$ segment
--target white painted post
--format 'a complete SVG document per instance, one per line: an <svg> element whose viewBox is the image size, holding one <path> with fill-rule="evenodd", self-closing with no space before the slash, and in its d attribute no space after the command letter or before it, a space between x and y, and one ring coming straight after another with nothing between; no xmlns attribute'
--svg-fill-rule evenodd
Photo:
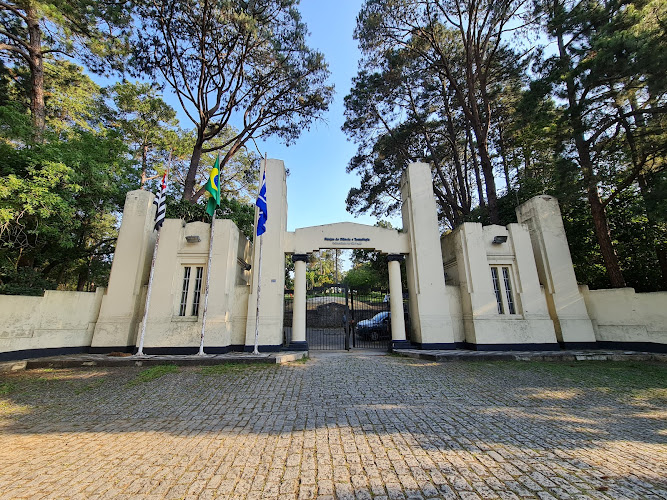
<svg viewBox="0 0 667 500"><path fill-rule="evenodd" d="M400 263L404 256L401 255L392 254L387 256L389 276L390 306L391 314L391 325L392 343L406 343L405 325L403 303L403 296L401 280Z"/></svg>
<svg viewBox="0 0 667 500"><path fill-rule="evenodd" d="M211 269L212 255L214 235L215 217L215 210L212 217L210 237L206 276L204 304L201 333L200 338L200 343L198 355L205 356L204 347L205 329L206 325L207 311L209 292L210 271Z"/></svg>
<svg viewBox="0 0 667 500"><path fill-rule="evenodd" d="M294 254L293 261L295 266L294 287L293 312L292 327L292 334L291 343L300 343L302 344L306 342L306 265L307 255L303 254Z"/></svg>

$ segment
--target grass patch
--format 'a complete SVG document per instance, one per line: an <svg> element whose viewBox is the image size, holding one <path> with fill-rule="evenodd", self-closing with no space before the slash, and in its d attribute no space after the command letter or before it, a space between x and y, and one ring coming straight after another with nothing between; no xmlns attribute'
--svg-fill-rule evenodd
<svg viewBox="0 0 667 500"><path fill-rule="evenodd" d="M309 356L305 356L303 357L298 359L294 361L296 363L305 364L310 360Z"/></svg>
<svg viewBox="0 0 667 500"><path fill-rule="evenodd" d="M90 383L74 389L74 393L77 395L83 394L84 393L95 389L100 387L105 381L105 380L106 379L102 378Z"/></svg>
<svg viewBox="0 0 667 500"><path fill-rule="evenodd" d="M161 377L170 373L175 373L179 372L178 366L171 364L167 365L161 365L150 367L141 371L136 377L127 384L129 386L135 386L139 384L149 382L156 379Z"/></svg>
<svg viewBox="0 0 667 500"><path fill-rule="evenodd" d="M210 376L221 375L231 373L235 373L247 371L252 371L263 370L271 367L275 367L277 365L266 363L225 363L214 365L202 367L199 371L200 375Z"/></svg>
<svg viewBox="0 0 667 500"><path fill-rule="evenodd" d="M4 382L0 383L0 396L5 396L11 393L15 388L15 384L8 382Z"/></svg>
<svg viewBox="0 0 667 500"><path fill-rule="evenodd" d="M496 369L506 371L515 371L532 372L550 381L553 385L568 388L574 387L588 389L632 399L638 402L649 402L655 404L667 404L667 364L655 362L609 361L544 362L507 361L509 362L489 362L471 363L475 369Z"/></svg>

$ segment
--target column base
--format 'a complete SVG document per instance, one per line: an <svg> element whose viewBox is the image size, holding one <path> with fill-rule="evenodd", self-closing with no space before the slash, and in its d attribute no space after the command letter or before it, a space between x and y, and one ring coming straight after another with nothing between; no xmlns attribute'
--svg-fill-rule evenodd
<svg viewBox="0 0 667 500"><path fill-rule="evenodd" d="M306 341L291 341L287 347L287 350L294 351L308 351L308 342Z"/></svg>
<svg viewBox="0 0 667 500"><path fill-rule="evenodd" d="M392 347L391 345L392 350L411 349L413 348L412 344L409 341L405 340L392 340Z"/></svg>

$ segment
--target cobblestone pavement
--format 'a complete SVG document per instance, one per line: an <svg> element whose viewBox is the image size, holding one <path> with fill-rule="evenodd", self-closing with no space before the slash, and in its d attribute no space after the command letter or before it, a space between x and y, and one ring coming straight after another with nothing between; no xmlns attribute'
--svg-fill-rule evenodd
<svg viewBox="0 0 667 500"><path fill-rule="evenodd" d="M186 367L151 381L136 382L140 368L98 368L31 371L0 375L0 497L5 498L455 498L667 498L667 436L664 385L647 383L643 391L583 382L559 371L525 363L438 363L399 357L358 352L350 354L313 354L307 363L206 368Z"/></svg>

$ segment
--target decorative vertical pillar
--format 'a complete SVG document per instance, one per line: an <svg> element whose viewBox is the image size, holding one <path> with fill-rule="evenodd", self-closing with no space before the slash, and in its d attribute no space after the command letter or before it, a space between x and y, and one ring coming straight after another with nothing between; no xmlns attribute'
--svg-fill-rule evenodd
<svg viewBox="0 0 667 500"><path fill-rule="evenodd" d="M587 310L583 296L580 292L574 271L568 244L557 199L551 196L538 195L516 208L518 222L526 225L529 231L539 279L544 288L550 315L553 321L558 341L563 343L566 348L593 348L597 347L593 326Z"/></svg>
<svg viewBox="0 0 667 500"><path fill-rule="evenodd" d="M99 353L114 351L131 352L135 344L138 326L142 318L145 301L145 291L144 286L148 281L151 261L157 232L153 231L155 210L153 203L154 195L144 189L127 192L123 213L122 223L119 232L106 294L103 298L100 312L91 343L90 352Z"/></svg>
<svg viewBox="0 0 667 500"><path fill-rule="evenodd" d="M406 168L401 180L401 190L403 225L403 232L409 236L410 245L406 261L406 268L409 298L411 341L423 349L457 349L449 306L449 301L445 280L436 205L430 166L424 163L412 163Z"/></svg>
<svg viewBox="0 0 667 500"><path fill-rule="evenodd" d="M404 314L403 303L403 295L401 281L400 263L403 259L403 256L398 254L391 254L387 256L389 276L390 307L391 313L391 321L392 349L405 349L410 347L410 343L406 339Z"/></svg>
<svg viewBox="0 0 667 500"><path fill-rule="evenodd" d="M292 258L295 267L292 330L292 337L289 346L290 350L308 351L308 344L306 340L306 263L309 257L305 254L294 254Z"/></svg>
<svg viewBox="0 0 667 500"><path fill-rule="evenodd" d="M255 327L258 322L259 344L260 352L280 351L283 346L283 328L285 271L285 240L287 232L287 198L286 175L284 164L281 160L268 159L262 162L266 176L266 194L268 217L266 224L266 232L260 237L263 241L263 254L260 271L259 247L260 243L256 236L253 246L253 256L251 286L248 304L246 326L245 351L249 352L253 351L255 340ZM257 301L258 289L261 289L261 298L259 306L259 319L257 323ZM255 213L255 221L257 221L258 213L256 208ZM261 275L261 287L258 285Z"/></svg>

